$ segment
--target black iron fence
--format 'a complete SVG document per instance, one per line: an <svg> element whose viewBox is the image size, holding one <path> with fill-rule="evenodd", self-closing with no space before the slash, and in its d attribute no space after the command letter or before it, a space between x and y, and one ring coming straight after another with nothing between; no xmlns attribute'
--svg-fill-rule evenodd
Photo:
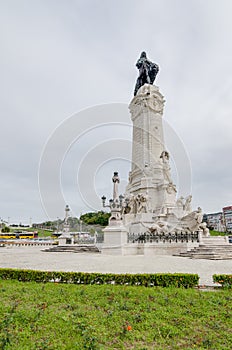
<svg viewBox="0 0 232 350"><path fill-rule="evenodd" d="M77 244L90 244L90 245L98 243L103 243L104 241L104 234L102 233L100 233L94 236L84 237L76 236L74 239L74 243Z"/></svg>
<svg viewBox="0 0 232 350"><path fill-rule="evenodd" d="M140 234L130 233L128 235L128 243L162 243L160 242L167 243L178 243L195 242L199 242L199 234L197 231L192 233L186 232L174 232L166 234L158 234L144 233Z"/></svg>

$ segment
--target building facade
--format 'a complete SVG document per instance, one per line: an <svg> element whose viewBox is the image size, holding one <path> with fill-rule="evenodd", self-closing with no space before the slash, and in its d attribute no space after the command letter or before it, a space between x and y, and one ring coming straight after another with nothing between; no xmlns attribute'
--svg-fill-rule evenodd
<svg viewBox="0 0 232 350"><path fill-rule="evenodd" d="M216 213L205 214L204 216L204 220L207 224L208 227L213 230L220 232L224 232L225 230L224 220L223 213L221 212L218 212Z"/></svg>
<svg viewBox="0 0 232 350"><path fill-rule="evenodd" d="M227 233L228 232L232 232L232 206L228 206L223 208L223 212L224 220Z"/></svg>

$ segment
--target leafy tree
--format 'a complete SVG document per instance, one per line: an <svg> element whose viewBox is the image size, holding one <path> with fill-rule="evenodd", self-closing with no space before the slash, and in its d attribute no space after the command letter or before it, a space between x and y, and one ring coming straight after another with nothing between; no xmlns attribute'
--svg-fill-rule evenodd
<svg viewBox="0 0 232 350"><path fill-rule="evenodd" d="M50 227L50 225L51 227L53 223L50 221L48 221L44 223L44 226Z"/></svg>
<svg viewBox="0 0 232 350"><path fill-rule="evenodd" d="M10 232L10 228L6 226L4 227L3 227L1 231L3 232L1 233L9 233Z"/></svg>
<svg viewBox="0 0 232 350"><path fill-rule="evenodd" d="M110 213L108 213L101 211L97 211L99 212L91 212L81 215L80 220L82 220L85 224L92 225L96 225L107 226L109 217L110 217Z"/></svg>

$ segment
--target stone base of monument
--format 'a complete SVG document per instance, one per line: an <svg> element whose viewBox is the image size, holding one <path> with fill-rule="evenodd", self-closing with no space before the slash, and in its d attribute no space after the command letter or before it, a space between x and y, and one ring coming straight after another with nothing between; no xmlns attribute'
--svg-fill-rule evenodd
<svg viewBox="0 0 232 350"><path fill-rule="evenodd" d="M199 245L198 243L191 243L187 242L181 243L164 243L160 242L158 243L146 243L128 244L124 246L122 250L124 256L125 255L142 255L146 256L167 255L175 255L179 254L186 253L188 250L193 249Z"/></svg>
<svg viewBox="0 0 232 350"><path fill-rule="evenodd" d="M142 221L138 220L138 222L135 221L133 225L126 227L121 224L113 226L107 226L104 230L104 243L101 248L102 254L111 255L142 255L146 256L165 255L175 255L184 253L199 246L199 243L201 239L201 235L198 233L181 233L175 234L175 232L155 235L149 234L146 227ZM137 217L137 219L147 219L146 221L149 225L148 215L142 214Z"/></svg>
<svg viewBox="0 0 232 350"><path fill-rule="evenodd" d="M128 233L125 227L123 225L115 226L117 225L113 226L108 226L103 230L104 234L104 243L101 248L101 252L104 254L113 255L123 255L123 248L127 243L128 237Z"/></svg>
<svg viewBox="0 0 232 350"><path fill-rule="evenodd" d="M59 245L61 246L68 245L72 245L74 244L74 240L73 236L72 236L69 234L62 234L58 239Z"/></svg>
<svg viewBox="0 0 232 350"><path fill-rule="evenodd" d="M185 254L186 252L199 246L199 244L195 242L193 243L165 243L159 242L161 243L129 243L122 245L110 245L106 246L105 244L100 249L102 254L111 255L122 255L126 256L139 255L147 256L168 255L174 255Z"/></svg>

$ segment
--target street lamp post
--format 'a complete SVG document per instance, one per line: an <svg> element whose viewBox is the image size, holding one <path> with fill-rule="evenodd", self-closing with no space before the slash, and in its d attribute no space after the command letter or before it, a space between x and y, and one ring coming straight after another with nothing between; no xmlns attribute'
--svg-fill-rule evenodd
<svg viewBox="0 0 232 350"><path fill-rule="evenodd" d="M118 177L118 172L114 172L114 174L112 178L113 186L113 199L111 199L109 200L109 204L106 204L106 198L104 195L101 197L102 201L102 205L104 208L109 207L111 212L111 215L109 220L109 224L115 220L120 220L122 219L123 203L124 196L122 195L118 195L118 185L120 182L119 175Z"/></svg>

